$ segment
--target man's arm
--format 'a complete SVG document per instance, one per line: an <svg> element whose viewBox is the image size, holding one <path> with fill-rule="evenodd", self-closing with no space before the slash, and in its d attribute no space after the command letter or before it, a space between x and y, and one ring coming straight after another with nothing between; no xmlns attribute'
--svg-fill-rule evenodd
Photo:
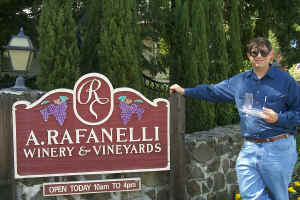
<svg viewBox="0 0 300 200"><path fill-rule="evenodd" d="M183 88L177 84L172 85L169 91L171 96L174 92L176 92L184 96L196 98L209 101L216 102L233 103L234 101L234 92L229 83L230 81L231 80L226 80L216 84L208 85L202 84L197 86L193 88Z"/></svg>

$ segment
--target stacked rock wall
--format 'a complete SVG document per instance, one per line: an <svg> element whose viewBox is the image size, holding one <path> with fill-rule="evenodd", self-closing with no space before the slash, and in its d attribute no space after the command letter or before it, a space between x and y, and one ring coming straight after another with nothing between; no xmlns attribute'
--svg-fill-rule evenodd
<svg viewBox="0 0 300 200"><path fill-rule="evenodd" d="M186 156L186 164L187 174L186 187L187 199L192 200L231 200L234 193L238 190L236 174L235 173L235 162L243 141L240 133L240 129L239 125L227 125L229 126L215 128L209 131L204 131L191 134L186 134L185 138Z"/></svg>

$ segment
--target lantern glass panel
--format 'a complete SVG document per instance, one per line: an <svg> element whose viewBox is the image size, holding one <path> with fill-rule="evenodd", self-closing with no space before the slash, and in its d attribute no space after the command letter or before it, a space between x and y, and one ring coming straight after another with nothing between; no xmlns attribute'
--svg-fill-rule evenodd
<svg viewBox="0 0 300 200"><path fill-rule="evenodd" d="M29 60L31 56L31 52L30 51L22 50L9 50L9 53L11 58L12 66L14 71L26 71L26 68L28 64L28 60Z"/></svg>

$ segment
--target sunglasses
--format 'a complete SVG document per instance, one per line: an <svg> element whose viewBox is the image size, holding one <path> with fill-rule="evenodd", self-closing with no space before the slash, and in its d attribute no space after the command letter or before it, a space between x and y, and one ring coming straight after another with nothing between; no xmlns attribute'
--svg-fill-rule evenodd
<svg viewBox="0 0 300 200"><path fill-rule="evenodd" d="M267 50L260 49L258 50L252 50L250 53L251 56L253 57L257 57L259 54L260 52L261 56L266 57L267 57L270 52Z"/></svg>

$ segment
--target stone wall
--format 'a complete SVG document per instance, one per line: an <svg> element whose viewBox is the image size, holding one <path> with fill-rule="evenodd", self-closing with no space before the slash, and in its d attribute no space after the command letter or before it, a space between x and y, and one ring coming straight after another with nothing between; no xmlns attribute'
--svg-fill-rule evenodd
<svg viewBox="0 0 300 200"><path fill-rule="evenodd" d="M223 127L219 127L208 131L204 131L185 135L186 159L186 178L187 176L186 185L187 200L232 200L234 192L238 191L237 180L235 172L235 162L243 141L240 132L240 126L238 125L230 125Z"/></svg>

